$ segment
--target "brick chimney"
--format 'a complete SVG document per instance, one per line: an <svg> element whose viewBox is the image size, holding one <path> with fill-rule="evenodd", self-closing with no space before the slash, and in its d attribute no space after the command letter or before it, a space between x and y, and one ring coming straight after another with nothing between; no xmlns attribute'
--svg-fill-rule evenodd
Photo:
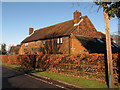
<svg viewBox="0 0 120 90"><path fill-rule="evenodd" d="M76 24L80 21L81 17L82 17L80 12L76 10L74 13L74 24Z"/></svg>
<svg viewBox="0 0 120 90"><path fill-rule="evenodd" d="M33 32L33 28L29 28L29 34L30 36Z"/></svg>

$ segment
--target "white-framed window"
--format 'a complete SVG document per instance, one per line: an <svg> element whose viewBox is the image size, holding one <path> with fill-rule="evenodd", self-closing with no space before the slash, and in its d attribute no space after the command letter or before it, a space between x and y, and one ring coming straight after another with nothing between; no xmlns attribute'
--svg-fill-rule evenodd
<svg viewBox="0 0 120 90"><path fill-rule="evenodd" d="M63 43L62 36L60 39L60 43Z"/></svg>
<svg viewBox="0 0 120 90"><path fill-rule="evenodd" d="M59 38L57 38L57 44L59 44Z"/></svg>
<svg viewBox="0 0 120 90"><path fill-rule="evenodd" d="M63 43L62 36L61 38L57 38L57 44Z"/></svg>
<svg viewBox="0 0 120 90"><path fill-rule="evenodd" d="M37 46L37 41L35 41L35 46Z"/></svg>
<svg viewBox="0 0 120 90"><path fill-rule="evenodd" d="M25 43L25 47L29 46L28 45L28 43Z"/></svg>
<svg viewBox="0 0 120 90"><path fill-rule="evenodd" d="M43 40L43 45L45 45L45 40Z"/></svg>

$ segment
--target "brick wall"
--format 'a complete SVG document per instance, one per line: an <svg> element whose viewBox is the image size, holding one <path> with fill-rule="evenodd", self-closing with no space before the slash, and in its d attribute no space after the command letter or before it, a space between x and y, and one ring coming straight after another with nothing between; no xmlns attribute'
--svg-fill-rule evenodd
<svg viewBox="0 0 120 90"><path fill-rule="evenodd" d="M19 54L29 54L30 51L31 53L32 54L36 54L34 53L41 54L42 54L41 50L42 51L40 47L43 47L42 41L37 41L37 46L35 45L35 41L31 42L28 42L28 46L26 48L25 43L23 43L20 49Z"/></svg>
<svg viewBox="0 0 120 90"><path fill-rule="evenodd" d="M25 48L25 44L24 42L19 51L19 53L20 55L29 54L30 51L32 53L30 54L35 54L35 53L39 55L40 54L70 54L68 53L73 54L83 54L81 53L87 54L89 53L86 48L82 45L78 39L76 39L74 35L70 35L70 38L69 36L67 37L63 37L63 43L57 44L57 38L53 39L49 39L45 40L46 44L44 46L41 39L41 41L37 41L37 46L35 46L35 41L33 42L28 42L28 46L26 47Z"/></svg>
<svg viewBox="0 0 120 90"><path fill-rule="evenodd" d="M88 54L89 53L86 48L82 45L78 39L76 39L74 35L71 35L70 39L72 40L70 40L71 46L71 54Z"/></svg>
<svg viewBox="0 0 120 90"><path fill-rule="evenodd" d="M51 39L46 39L45 42L47 44L43 45L43 41L42 40L38 41L37 42L37 46L35 46L35 41L31 42L28 42L28 46L26 48L25 43L23 43L19 51L20 56L21 55L28 54L31 52L31 54L53 54L51 53L58 54L56 53L65 54L69 54L69 37L62 37L63 39L63 43L59 44L57 44L57 38Z"/></svg>

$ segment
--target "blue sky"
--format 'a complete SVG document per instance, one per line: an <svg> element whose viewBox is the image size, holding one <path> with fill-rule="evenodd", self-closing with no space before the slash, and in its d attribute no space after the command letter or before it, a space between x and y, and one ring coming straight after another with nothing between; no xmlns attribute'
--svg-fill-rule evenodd
<svg viewBox="0 0 120 90"><path fill-rule="evenodd" d="M34 28L34 30L38 29L52 25L63 22L69 20L73 19L73 12L76 10L80 11L82 13L82 17L83 16L87 15L97 30L102 32L105 33L104 20L103 12L102 7L97 13L98 8L99 7L93 4L95 3L91 2L78 2L80 3L73 2L75 3L69 2L2 2L2 43L6 43L7 45L8 46L20 44L22 40L26 38L28 36L30 27ZM111 33L119 31L118 30L118 19L116 18L110 20L110 29Z"/></svg>

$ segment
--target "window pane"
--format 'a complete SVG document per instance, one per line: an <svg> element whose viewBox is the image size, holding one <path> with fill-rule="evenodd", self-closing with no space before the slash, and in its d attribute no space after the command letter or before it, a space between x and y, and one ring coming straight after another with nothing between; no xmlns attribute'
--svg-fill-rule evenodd
<svg viewBox="0 0 120 90"><path fill-rule="evenodd" d="M29 46L28 45L28 43L25 43L25 47Z"/></svg>
<svg viewBox="0 0 120 90"><path fill-rule="evenodd" d="M62 43L62 38L60 38L60 43Z"/></svg>
<svg viewBox="0 0 120 90"><path fill-rule="evenodd" d="M35 41L35 45L37 46L37 41Z"/></svg>
<svg viewBox="0 0 120 90"><path fill-rule="evenodd" d="M45 44L45 40L43 40L43 46Z"/></svg>
<svg viewBox="0 0 120 90"><path fill-rule="evenodd" d="M57 42L59 45L59 38L57 38Z"/></svg>

